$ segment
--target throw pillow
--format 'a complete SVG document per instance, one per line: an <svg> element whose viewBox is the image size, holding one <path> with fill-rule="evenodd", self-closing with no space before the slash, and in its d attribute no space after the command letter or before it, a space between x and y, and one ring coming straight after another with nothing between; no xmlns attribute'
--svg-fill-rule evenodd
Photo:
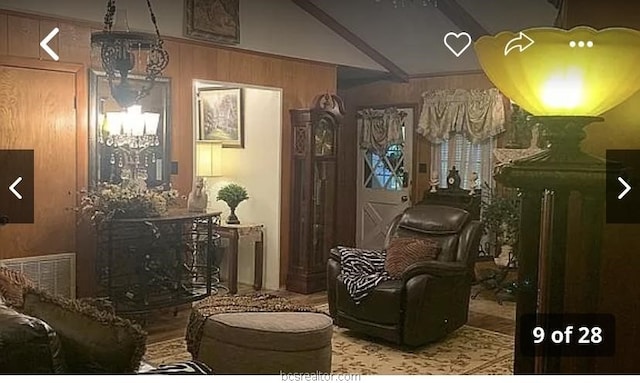
<svg viewBox="0 0 640 383"><path fill-rule="evenodd" d="M404 271L410 266L420 261L435 259L441 250L438 243L434 240L413 238L414 237L397 237L392 239L387 249L387 255L385 261L385 270L394 278L401 278Z"/></svg>
<svg viewBox="0 0 640 383"><path fill-rule="evenodd" d="M23 304L23 295L25 287L33 287L34 285L25 275L20 272L4 267L0 267L0 293L3 297L8 307L20 308Z"/></svg>
<svg viewBox="0 0 640 383"><path fill-rule="evenodd" d="M57 296L53 296L36 289L28 288L25 293L23 311L48 323L56 332L60 338L64 357L69 373L133 373L138 369L146 348L146 334L138 325L134 325L131 321L124 319L77 300L72 300Z"/></svg>

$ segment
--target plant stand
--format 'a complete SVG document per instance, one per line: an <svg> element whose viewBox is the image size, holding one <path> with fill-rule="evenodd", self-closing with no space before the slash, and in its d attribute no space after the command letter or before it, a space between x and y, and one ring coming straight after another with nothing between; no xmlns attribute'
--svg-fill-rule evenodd
<svg viewBox="0 0 640 383"><path fill-rule="evenodd" d="M517 269L517 262L512 252L509 256L509 260L506 266L502 266L496 265L497 269L490 270L486 275L477 277L477 280L475 284L477 286L476 290L470 298L475 299L484 291L492 291L495 298L498 303L501 304L505 301L516 301L517 287L517 282L511 281L508 276Z"/></svg>

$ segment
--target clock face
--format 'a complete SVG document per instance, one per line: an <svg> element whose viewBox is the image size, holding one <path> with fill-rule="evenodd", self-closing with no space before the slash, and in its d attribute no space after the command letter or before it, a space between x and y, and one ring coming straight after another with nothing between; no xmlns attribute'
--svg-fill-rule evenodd
<svg viewBox="0 0 640 383"><path fill-rule="evenodd" d="M316 129L315 140L315 148L316 156L322 156L329 155L333 154L333 145L334 141L333 132L326 124L322 124Z"/></svg>
<svg viewBox="0 0 640 383"><path fill-rule="evenodd" d="M453 177L449 177L448 180L448 184L453 185L455 182L455 178Z"/></svg>

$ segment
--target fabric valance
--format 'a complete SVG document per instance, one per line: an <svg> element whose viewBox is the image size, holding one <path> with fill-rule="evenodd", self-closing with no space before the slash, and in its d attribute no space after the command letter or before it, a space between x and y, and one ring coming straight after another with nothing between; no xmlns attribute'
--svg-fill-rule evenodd
<svg viewBox="0 0 640 383"><path fill-rule="evenodd" d="M417 132L433 143L440 143L448 140L453 134L462 134L473 143L477 143L504 132L505 117L504 100L502 95L496 88L491 89L476 89L472 90L456 89L433 90L422 93L423 103L422 111L419 121Z"/></svg>
<svg viewBox="0 0 640 383"><path fill-rule="evenodd" d="M391 145L404 143L404 123L407 113L396 108L391 107L384 109L365 109L358 111L358 125L360 133L359 143L360 149L372 150L378 153L384 153Z"/></svg>

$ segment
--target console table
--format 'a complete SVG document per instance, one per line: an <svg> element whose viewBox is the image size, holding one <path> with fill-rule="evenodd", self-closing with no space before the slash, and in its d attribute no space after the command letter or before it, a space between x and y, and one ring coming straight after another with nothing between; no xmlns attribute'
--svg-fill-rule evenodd
<svg viewBox="0 0 640 383"><path fill-rule="evenodd" d="M263 282L263 272L264 258L263 243L264 237L262 224L235 224L221 223L216 229L220 236L229 240L229 245L226 249L227 258L229 263L229 292L236 295L238 288L238 247L240 239L251 240L254 244L254 282L253 286L254 290L261 290Z"/></svg>
<svg viewBox="0 0 640 383"><path fill-rule="evenodd" d="M97 276L102 295L109 298L118 314L136 315L160 308L173 307L199 300L212 294L212 272L215 253L219 236L216 231L220 218L220 212L204 213L191 213L183 211L175 211L166 216L149 218L114 219L102 225L98 231Z"/></svg>

